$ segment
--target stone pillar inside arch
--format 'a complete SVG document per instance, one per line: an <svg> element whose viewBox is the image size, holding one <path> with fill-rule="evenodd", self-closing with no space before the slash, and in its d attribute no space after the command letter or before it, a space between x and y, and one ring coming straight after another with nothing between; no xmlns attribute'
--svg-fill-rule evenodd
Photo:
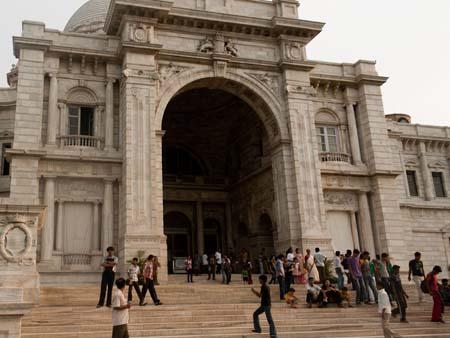
<svg viewBox="0 0 450 338"><path fill-rule="evenodd" d="M136 256L139 251L144 251L145 255L152 254L158 256L161 266L161 270L157 278L163 282L167 280L166 247L166 240L163 232L162 219L162 187L161 166L161 138L155 134L153 120L155 113L157 89L157 79L155 59L155 55L147 50L142 54L133 49L124 51L123 68L123 76L120 82L120 87L123 163L123 174L121 187L123 208L119 238L119 255L121 271L126 271L126 261Z"/></svg>
<svg viewBox="0 0 450 338"><path fill-rule="evenodd" d="M291 160L289 164L290 173L285 177L292 182L289 191L289 209L297 210L299 219L297 223L290 223L294 227L291 231L293 237L303 250L319 247L328 255L332 254L331 238L326 228L326 221L321 178L318 156L318 148L315 131L315 113L313 109L312 98L316 93L310 85L310 80L307 64L302 67L287 66L283 70L286 93L287 116L289 129L291 133Z"/></svg>

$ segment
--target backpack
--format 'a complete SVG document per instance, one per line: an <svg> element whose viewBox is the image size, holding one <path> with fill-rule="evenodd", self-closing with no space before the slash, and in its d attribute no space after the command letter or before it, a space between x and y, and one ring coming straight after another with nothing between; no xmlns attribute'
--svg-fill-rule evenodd
<svg viewBox="0 0 450 338"><path fill-rule="evenodd" d="M422 292L427 294L429 293L429 289L428 276L423 280L421 282L420 287Z"/></svg>

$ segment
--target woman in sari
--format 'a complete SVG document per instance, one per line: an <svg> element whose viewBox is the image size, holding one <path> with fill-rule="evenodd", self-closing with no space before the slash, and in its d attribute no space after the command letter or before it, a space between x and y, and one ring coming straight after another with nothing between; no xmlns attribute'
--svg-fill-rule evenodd
<svg viewBox="0 0 450 338"><path fill-rule="evenodd" d="M305 257L305 267L308 273L308 277L310 278L314 278L314 281L315 283L320 281L319 273L317 268L315 264L314 256L312 255L311 254L310 249L308 249L306 250L307 254Z"/></svg>
<svg viewBox="0 0 450 338"><path fill-rule="evenodd" d="M442 297L439 291L438 282L438 274L442 272L441 266L435 266L432 271L428 275L426 279L428 283L429 292L433 299L432 322L438 322L445 323L443 319L444 305Z"/></svg>

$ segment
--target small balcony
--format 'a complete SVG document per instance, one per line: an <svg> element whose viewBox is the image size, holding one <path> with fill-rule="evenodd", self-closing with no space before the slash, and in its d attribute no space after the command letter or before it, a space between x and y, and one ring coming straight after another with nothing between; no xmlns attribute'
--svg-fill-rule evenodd
<svg viewBox="0 0 450 338"><path fill-rule="evenodd" d="M77 135L71 135L67 136L61 136L59 137L60 143L60 147L83 147L101 149L103 144L103 139L98 137L91 136Z"/></svg>
<svg viewBox="0 0 450 338"><path fill-rule="evenodd" d="M344 153L330 152L323 152L319 154L319 155L321 162L340 162L351 163L351 160L349 155Z"/></svg>

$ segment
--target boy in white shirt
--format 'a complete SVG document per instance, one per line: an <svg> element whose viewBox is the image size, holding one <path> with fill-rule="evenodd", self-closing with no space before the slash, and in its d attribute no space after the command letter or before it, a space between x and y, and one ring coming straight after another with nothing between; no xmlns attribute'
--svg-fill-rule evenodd
<svg viewBox="0 0 450 338"><path fill-rule="evenodd" d="M318 302L319 300L319 296L321 292L321 287L315 284L314 283L314 279L315 278L311 277L308 279L308 283L306 286L307 294L306 301L308 305L309 308L312 308L312 304Z"/></svg>
<svg viewBox="0 0 450 338"><path fill-rule="evenodd" d="M142 301L142 294L139 285L139 280L140 268L138 264L138 258L133 258L130 266L128 270L129 285L128 292L128 302L132 303L132 288L134 287L140 302Z"/></svg>
<svg viewBox="0 0 450 338"><path fill-rule="evenodd" d="M124 293L126 282L124 278L120 278L115 282L117 289L114 294L112 302L113 311L112 312L112 326L113 324L112 338L129 338L129 335L127 325L129 321L129 310L131 306L126 300Z"/></svg>
<svg viewBox="0 0 450 338"><path fill-rule="evenodd" d="M399 338L400 336L394 333L390 328L390 320L392 312L392 309L390 301L389 296L386 291L382 286L378 286L378 311L381 316L382 321L382 325L385 338Z"/></svg>

